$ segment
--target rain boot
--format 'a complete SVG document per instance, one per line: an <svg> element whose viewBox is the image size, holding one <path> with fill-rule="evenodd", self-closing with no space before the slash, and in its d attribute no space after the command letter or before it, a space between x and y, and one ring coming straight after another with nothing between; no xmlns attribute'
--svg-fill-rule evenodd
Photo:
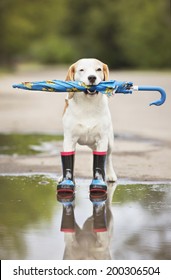
<svg viewBox="0 0 171 280"><path fill-rule="evenodd" d="M103 193L107 191L107 186L105 180L105 166L106 156L106 152L102 152L94 151L93 154L93 179L90 186L90 193L96 192Z"/></svg>
<svg viewBox="0 0 171 280"><path fill-rule="evenodd" d="M75 186L73 173L74 171L74 162L75 152L73 151L71 152L61 152L62 169L63 171L63 179L57 186L57 192L74 192Z"/></svg>

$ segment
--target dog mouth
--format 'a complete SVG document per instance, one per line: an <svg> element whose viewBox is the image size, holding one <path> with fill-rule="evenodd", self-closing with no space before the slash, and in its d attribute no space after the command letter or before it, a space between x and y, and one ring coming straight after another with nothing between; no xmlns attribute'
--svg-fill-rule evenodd
<svg viewBox="0 0 171 280"><path fill-rule="evenodd" d="M99 92L98 91L94 89L97 84L95 83L91 83L86 86L89 87L85 90L85 94L87 95L94 96L92 95L97 95ZM92 90L91 88L92 86Z"/></svg>
<svg viewBox="0 0 171 280"><path fill-rule="evenodd" d="M97 90L91 91L88 89L86 89L85 94L88 95L93 96L98 94L99 92Z"/></svg>

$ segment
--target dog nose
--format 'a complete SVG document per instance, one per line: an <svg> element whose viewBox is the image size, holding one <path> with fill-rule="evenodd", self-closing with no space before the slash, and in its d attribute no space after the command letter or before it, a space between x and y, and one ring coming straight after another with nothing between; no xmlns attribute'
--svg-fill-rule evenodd
<svg viewBox="0 0 171 280"><path fill-rule="evenodd" d="M94 83L96 79L96 76L92 75L90 75L89 74L88 79L91 83Z"/></svg>

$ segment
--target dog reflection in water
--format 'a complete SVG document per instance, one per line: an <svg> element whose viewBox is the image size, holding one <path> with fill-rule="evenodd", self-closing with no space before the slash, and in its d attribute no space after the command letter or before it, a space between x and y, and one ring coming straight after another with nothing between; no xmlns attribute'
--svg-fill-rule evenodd
<svg viewBox="0 0 171 280"><path fill-rule="evenodd" d="M90 199L92 203L92 207L93 215L87 218L82 228L81 229L75 220L74 211L74 193L57 193L57 200L62 203L63 207L62 217L61 224L61 231L64 232L65 247L63 259L66 260L100 259L102 260L106 259L107 260L111 259L110 248L110 243L112 236L113 217L112 216L111 208L110 208L114 191L116 187L116 183L108 183L108 193L100 193L100 195L97 193L90 194Z"/></svg>

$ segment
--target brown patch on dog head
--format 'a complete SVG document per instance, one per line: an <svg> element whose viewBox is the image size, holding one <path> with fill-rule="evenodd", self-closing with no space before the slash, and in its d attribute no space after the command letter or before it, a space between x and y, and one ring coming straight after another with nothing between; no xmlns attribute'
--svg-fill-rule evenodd
<svg viewBox="0 0 171 280"><path fill-rule="evenodd" d="M75 69L75 64L76 63L72 64L69 68L65 81L74 81ZM69 92L68 97L68 99L71 99L74 95L74 93L73 92Z"/></svg>
<svg viewBox="0 0 171 280"><path fill-rule="evenodd" d="M107 65L105 64L103 64L103 69L104 77L104 81L110 80L109 79L109 69Z"/></svg>
<svg viewBox="0 0 171 280"><path fill-rule="evenodd" d="M70 66L65 80L68 81L74 81L75 67L75 63Z"/></svg>

